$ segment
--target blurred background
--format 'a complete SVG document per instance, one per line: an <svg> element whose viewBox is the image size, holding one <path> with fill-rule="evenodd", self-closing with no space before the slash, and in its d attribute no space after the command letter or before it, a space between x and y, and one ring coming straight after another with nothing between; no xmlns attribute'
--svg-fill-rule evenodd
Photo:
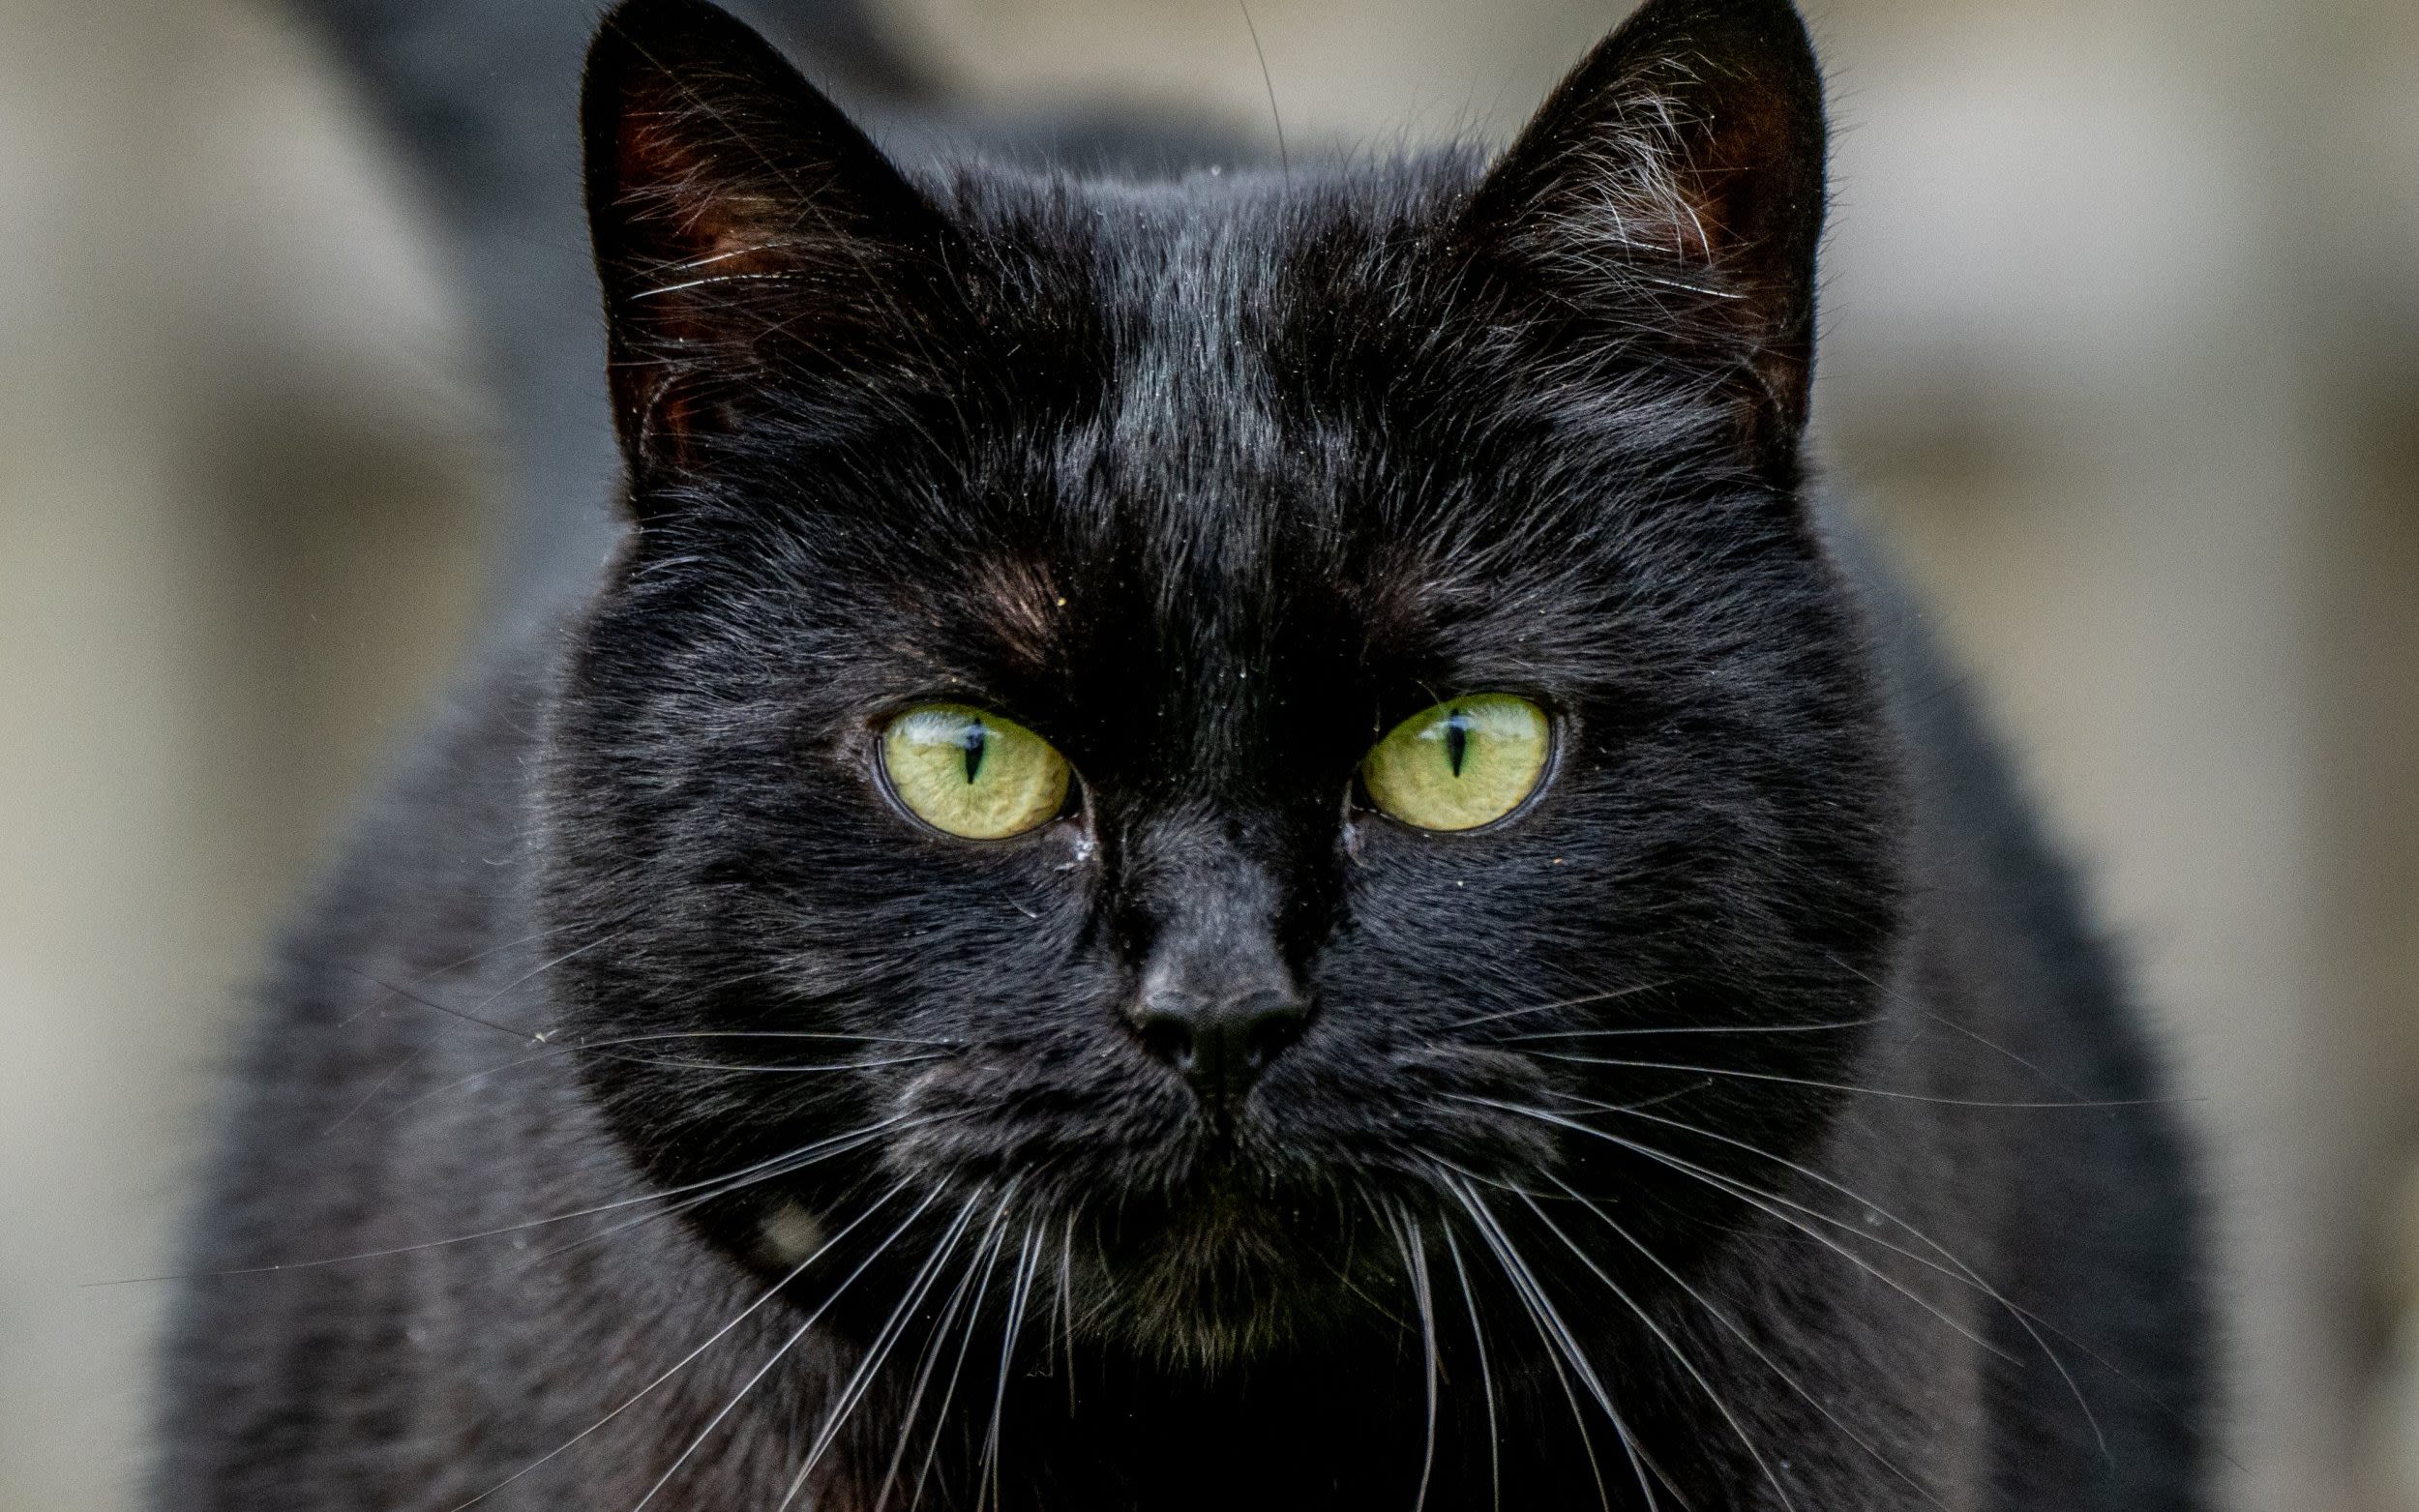
<svg viewBox="0 0 2419 1512"><path fill-rule="evenodd" d="M2327 1512L2419 1510L2419 4L2387 0L1812 0L1839 126L1818 419L1825 460L1922 586L2021 756L2163 1023L2210 1148L2237 1389L2224 1479L2228 1506ZM343 833L347 813L483 633L524 600L541 557L582 572L602 534L514 502L597 487L512 451L512 363L436 212L455 191L416 180L331 45L263 0L0 0L0 1503L55 1512L126 1508L141 1466L148 1349L167 1288L99 1284L164 1270L228 1036L267 936ZM1623 9L1618 0L1253 0L1262 63L1235 0L874 0L877 28L939 95L1008 113L1104 104L1175 108L1265 144L1273 91L1292 149L1504 133ZM567 143L574 78L496 77ZM576 265L577 240L539 230L558 267Z"/></svg>

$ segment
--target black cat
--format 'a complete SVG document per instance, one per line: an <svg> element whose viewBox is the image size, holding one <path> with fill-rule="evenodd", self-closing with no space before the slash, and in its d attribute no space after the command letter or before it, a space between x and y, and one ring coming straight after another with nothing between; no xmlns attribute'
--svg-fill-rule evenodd
<svg viewBox="0 0 2419 1512"><path fill-rule="evenodd" d="M606 19L585 75L586 181L631 529L577 623L500 662L413 766L286 950L203 1218L171 1356L163 1508L1066 1508L2184 1509L2203 1506L2206 1331L2191 1175L2134 1018L2072 889L1908 616L1808 494L1804 462L1825 139L1818 70L1786 0L1651 0L1558 90L1505 155L1101 182L993 165L904 173L755 34L700 0L632 0Z"/></svg>

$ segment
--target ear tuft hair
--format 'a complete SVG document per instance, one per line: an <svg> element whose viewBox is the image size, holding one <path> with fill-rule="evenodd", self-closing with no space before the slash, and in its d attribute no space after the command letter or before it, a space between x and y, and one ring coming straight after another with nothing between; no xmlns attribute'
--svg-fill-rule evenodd
<svg viewBox="0 0 2419 1512"><path fill-rule="evenodd" d="M1803 23L1788 0L1648 0L1558 87L1487 176L1463 217L1463 238L1497 267L1498 297L1544 303L1541 320L1568 356L1582 364L1651 354L1686 363L1739 395L1747 443L1777 465L1790 460L1805 422L1812 368L1816 252L1824 215L1826 133L1820 72Z"/></svg>
<svg viewBox="0 0 2419 1512"><path fill-rule="evenodd" d="M940 275L951 233L941 216L848 118L755 32L705 0L629 0L608 15L589 52L582 104L590 228L605 298L615 422L635 479L690 464L731 429L749 396L776 386L810 386L810 405L837 429L917 369L946 307Z"/></svg>

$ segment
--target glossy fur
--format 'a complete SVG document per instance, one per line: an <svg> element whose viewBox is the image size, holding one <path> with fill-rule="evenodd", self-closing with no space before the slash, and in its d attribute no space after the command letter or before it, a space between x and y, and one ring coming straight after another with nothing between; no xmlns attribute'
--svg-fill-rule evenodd
<svg viewBox="0 0 2419 1512"><path fill-rule="evenodd" d="M1115 183L981 165L907 176L748 31L696 0L634 0L609 19L587 72L587 174L632 528L590 605L484 678L380 812L284 954L194 1252L196 1281L176 1333L162 1507L540 1507L1463 1508L2188 1509L2202 1506L2203 1315L2190 1174L2136 1026L2074 894L1906 611L1808 495L1802 466L1824 154L1818 74L1784 0L1654 0L1580 68L1506 155ZM1354 774L1373 739L1440 697L1517 692L1553 715L1557 753L1536 798L1487 829L1429 835L1370 812ZM884 790L874 747L884 718L936 699L990 707L1051 739L1079 774L1067 813L1017 840L971 844L921 826ZM1303 1010L1244 1090L1207 1094L1140 1025L1153 1003L1282 999Z"/></svg>

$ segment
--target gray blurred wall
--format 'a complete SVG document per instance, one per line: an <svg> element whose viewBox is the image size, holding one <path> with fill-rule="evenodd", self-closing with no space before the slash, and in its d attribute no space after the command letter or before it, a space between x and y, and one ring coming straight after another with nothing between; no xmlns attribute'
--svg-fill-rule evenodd
<svg viewBox="0 0 2419 1512"><path fill-rule="evenodd" d="M2419 1512L2419 7L2403 0L1830 3L1811 6L1841 121L1819 411L1827 460L1921 583L2015 742L2158 1009L2211 1143L2240 1382L2230 1503L2305 1512ZM237 0L0 0L0 782L12 796L0 845L0 1504L75 1511L123 1507L139 1462L145 1355L164 1288L105 1283L160 1273L216 1065L265 935L474 632L497 519L468 338L403 183L307 45ZM1563 0L1254 0L1268 75L1228 0L887 0L899 39L967 92L1008 103L1111 97L1184 104L1264 131L1272 88L1293 147L1505 132L1618 11Z"/></svg>

